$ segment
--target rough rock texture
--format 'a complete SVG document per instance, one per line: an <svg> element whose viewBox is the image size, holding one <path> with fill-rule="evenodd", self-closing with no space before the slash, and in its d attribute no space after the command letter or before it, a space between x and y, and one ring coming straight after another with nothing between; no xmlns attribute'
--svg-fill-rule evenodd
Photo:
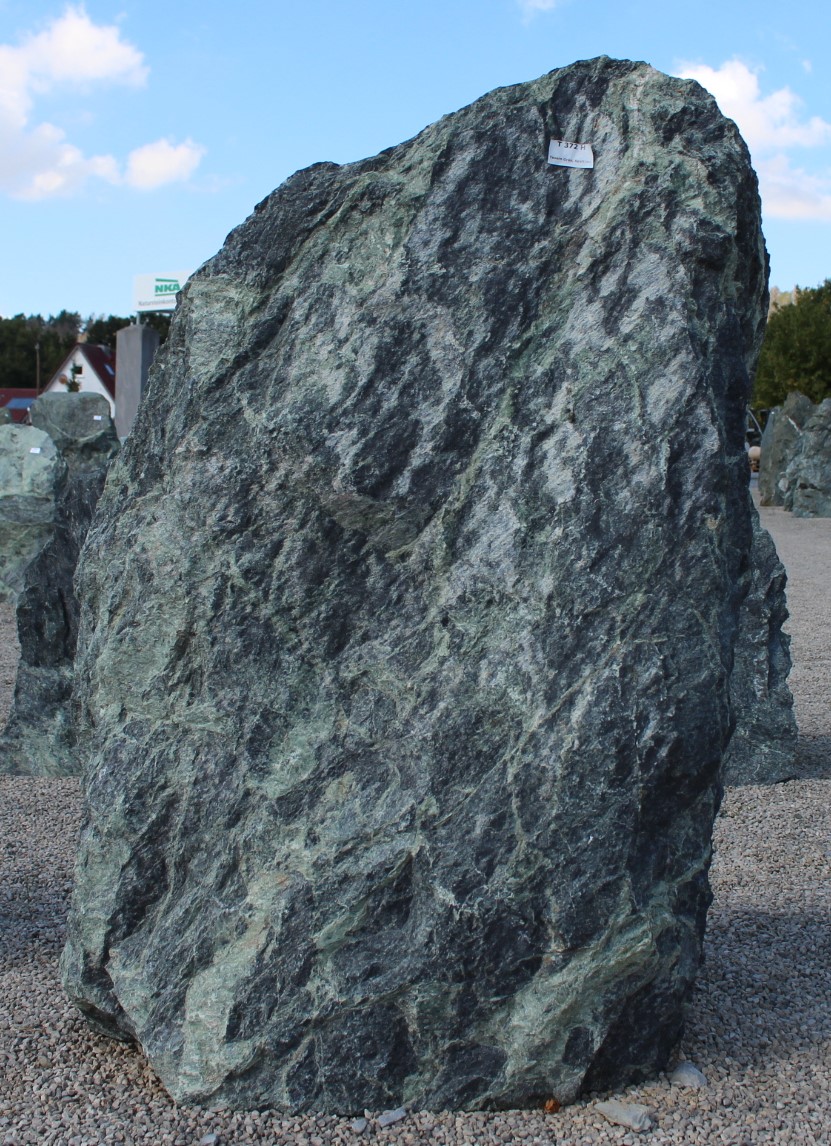
<svg viewBox="0 0 831 1146"><path fill-rule="evenodd" d="M831 517L831 399L824 399L813 411L805 422L798 446L794 451L781 483L784 488L784 507L798 517Z"/></svg>
<svg viewBox="0 0 831 1146"><path fill-rule="evenodd" d="M803 427L816 408L809 398L797 392L791 392L782 407L778 407L770 412L762 438L758 483L760 501L763 506L784 505L786 488L782 483L787 468L800 445Z"/></svg>
<svg viewBox="0 0 831 1146"><path fill-rule="evenodd" d="M790 637L781 630L788 616L785 593L786 574L770 534L762 527L755 507L753 513L753 538L750 559L752 577L750 590L742 606L731 683L731 698L736 720L736 727L725 757L724 782L729 785L778 783L796 777L797 724L788 679L791 666Z"/></svg>
<svg viewBox="0 0 831 1146"><path fill-rule="evenodd" d="M5 407L0 407L0 425L8 424L12 421L11 412Z"/></svg>
<svg viewBox="0 0 831 1146"><path fill-rule="evenodd" d="M12 709L5 732L0 737L0 771L21 774L60 776L75 774L80 770L70 712L78 618L73 579L78 557L111 462L119 447L106 398L88 394L50 394L42 396L32 407L33 433L47 433L66 463L56 493L55 518L48 541L27 567L17 605L17 626L21 650Z"/></svg>
<svg viewBox="0 0 831 1146"><path fill-rule="evenodd" d="M54 527L56 492L65 478L66 467L51 438L42 431L30 426L7 424L0 426L0 600L13 603L21 590L26 569L51 536Z"/></svg>
<svg viewBox="0 0 831 1146"><path fill-rule="evenodd" d="M86 816L62 972L67 990L98 1029L138 1039L165 1085L181 1101L325 1110L522 1105L654 1074L677 1041L701 950L719 775L732 723L729 678L752 537L743 436L749 377L765 329L766 266L755 177L739 133L698 85L604 57L490 95L370 161L302 170L269 197L186 287L133 433L110 476L78 570L82 609L76 694L85 761ZM593 171L547 165L550 137L592 144Z"/></svg>

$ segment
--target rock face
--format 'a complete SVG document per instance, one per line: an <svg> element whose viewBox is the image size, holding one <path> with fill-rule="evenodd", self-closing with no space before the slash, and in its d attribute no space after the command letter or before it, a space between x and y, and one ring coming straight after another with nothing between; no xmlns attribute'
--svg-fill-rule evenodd
<svg viewBox="0 0 831 1146"><path fill-rule="evenodd" d="M30 426L7 424L0 426L0 601L15 602L22 587L26 569L51 536L54 527L56 492L64 480L66 467L51 438L40 430Z"/></svg>
<svg viewBox="0 0 831 1146"><path fill-rule="evenodd" d="M786 487L783 481L787 468L800 446L803 428L815 409L814 404L805 396L797 392L791 392L782 407L775 408L769 415L762 438L758 483L761 505L766 506L781 506L785 504Z"/></svg>
<svg viewBox="0 0 831 1146"><path fill-rule="evenodd" d="M804 423L802 434L786 469L781 484L784 488L784 507L798 517L831 517L831 399L826 399L814 408Z"/></svg>
<svg viewBox="0 0 831 1146"><path fill-rule="evenodd" d="M736 720L736 728L727 750L723 780L728 784L766 784L783 782L796 776L797 727L792 696L787 683L791 665L789 637L781 629L788 616L785 593L786 572L778 558L773 540L761 524L754 507L751 558L751 587L742 607L731 682L731 699Z"/></svg>
<svg viewBox="0 0 831 1146"><path fill-rule="evenodd" d="M167 1088L181 1101L342 1111L410 1105L439 1108L516 1106L648 1076L667 1063L700 958L720 769L731 728L730 673L752 537L743 436L749 377L765 329L766 265L755 177L739 134L699 85L603 57L491 94L376 158L350 165L319 164L288 179L188 284L130 440L112 470L77 573L82 607L76 690L87 808L63 969L65 988L97 1029L138 1040ZM571 169L546 162L551 138L592 145L594 169Z"/></svg>
<svg viewBox="0 0 831 1146"><path fill-rule="evenodd" d="M0 772L52 776L73 775L80 770L70 712L78 617L78 607L73 588L74 569L111 461L119 448L107 401L95 394L46 394L32 406L33 431L57 450L63 467L55 495L55 515L47 542L26 568L17 606L18 634L21 648L13 705L4 734L0 738Z"/></svg>

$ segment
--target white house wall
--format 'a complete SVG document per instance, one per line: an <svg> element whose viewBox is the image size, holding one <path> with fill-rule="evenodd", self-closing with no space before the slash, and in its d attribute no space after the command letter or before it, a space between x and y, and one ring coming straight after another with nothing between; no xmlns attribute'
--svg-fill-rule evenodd
<svg viewBox="0 0 831 1146"><path fill-rule="evenodd" d="M99 394L106 398L109 404L111 417L115 418L115 401L100 381L96 372L84 356L80 347L76 347L60 371L44 389L44 393L54 392L59 393L65 393L69 391L59 380L61 374L71 378L70 372L73 365L81 366L81 373L76 376L82 392Z"/></svg>

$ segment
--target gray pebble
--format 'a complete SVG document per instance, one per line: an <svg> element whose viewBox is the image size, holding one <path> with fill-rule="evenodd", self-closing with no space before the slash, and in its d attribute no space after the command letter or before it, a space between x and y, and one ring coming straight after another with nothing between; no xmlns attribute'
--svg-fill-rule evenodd
<svg viewBox="0 0 831 1146"><path fill-rule="evenodd" d="M406 1117L407 1112L405 1107L400 1107L393 1110L388 1110L381 1113L378 1119L378 1126L385 1127L401 1120Z"/></svg>
<svg viewBox="0 0 831 1146"><path fill-rule="evenodd" d="M596 1103L595 1109L609 1121L615 1124L640 1132L650 1130L653 1124L647 1107L641 1104L624 1102L616 1099Z"/></svg>
<svg viewBox="0 0 831 1146"><path fill-rule="evenodd" d="M357 1134L362 1134L366 1129L368 1125L368 1119L364 1117L359 1117L351 1121L350 1127L353 1132Z"/></svg>
<svg viewBox="0 0 831 1146"><path fill-rule="evenodd" d="M702 1089L707 1087L707 1080L704 1074L691 1063L686 1061L678 1064L670 1076L670 1083L674 1086L698 1089Z"/></svg>

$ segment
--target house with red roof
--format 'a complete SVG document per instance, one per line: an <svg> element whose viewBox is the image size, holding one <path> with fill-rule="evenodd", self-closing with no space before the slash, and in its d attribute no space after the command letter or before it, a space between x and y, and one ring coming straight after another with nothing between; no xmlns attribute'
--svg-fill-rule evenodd
<svg viewBox="0 0 831 1146"><path fill-rule="evenodd" d="M80 391L101 394L109 401L111 416L115 416L115 358L106 347L98 345L79 342L66 357L42 392L69 392L71 387ZM78 386L72 386L73 380Z"/></svg>

